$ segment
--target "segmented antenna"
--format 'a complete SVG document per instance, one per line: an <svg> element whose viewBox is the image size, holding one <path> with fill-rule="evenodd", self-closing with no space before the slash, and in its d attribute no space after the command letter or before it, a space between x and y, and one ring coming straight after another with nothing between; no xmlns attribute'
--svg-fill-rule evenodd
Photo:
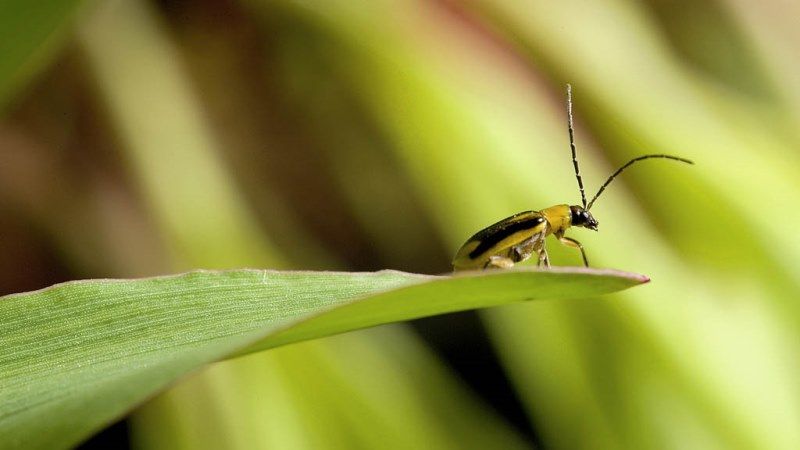
<svg viewBox="0 0 800 450"><path fill-rule="evenodd" d="M584 209L589 210L608 185L621 173L627 168L636 162L652 158L662 158L669 159L690 164L694 164L693 161L676 156L661 154L651 154L637 157L631 160L622 166L612 174L600 188L596 195L592 199Z"/></svg>
<svg viewBox="0 0 800 450"><path fill-rule="evenodd" d="M572 104L572 89L570 84L567 84L567 101L568 123L568 128L570 144L572 155L572 159L575 173L579 189L581 194L582 202L584 209L588 209L581 175L580 174L576 153L576 147L574 141L573 121Z"/></svg>

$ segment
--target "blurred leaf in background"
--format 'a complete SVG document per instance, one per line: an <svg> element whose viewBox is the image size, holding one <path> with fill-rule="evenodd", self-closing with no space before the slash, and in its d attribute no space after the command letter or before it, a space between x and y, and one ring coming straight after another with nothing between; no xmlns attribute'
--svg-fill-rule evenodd
<svg viewBox="0 0 800 450"><path fill-rule="evenodd" d="M213 366L133 413L130 436L119 426L87 443L131 441L140 448L453 448L542 444L543 448L788 449L800 447L800 308L798 304L800 241L792 233L798 194L800 100L798 7L791 2L620 0L546 2L463 0L193 1L96 0L92 2L2 3L0 13L0 185L0 279L4 293L29 290L71 278L148 275L194 268L258 267L372 269L391 268L430 273L446 272L451 255L472 233L514 212L579 201L567 145L563 86L574 85L578 150L588 190L593 191L617 165L641 153L674 153L697 161L691 168L650 160L617 180L592 211L602 224L600 234L574 230L595 264L647 273L655 280L647 288L591 301L521 305L418 321L411 328L389 327L289 347ZM579 265L579 256L550 244L556 265Z"/></svg>

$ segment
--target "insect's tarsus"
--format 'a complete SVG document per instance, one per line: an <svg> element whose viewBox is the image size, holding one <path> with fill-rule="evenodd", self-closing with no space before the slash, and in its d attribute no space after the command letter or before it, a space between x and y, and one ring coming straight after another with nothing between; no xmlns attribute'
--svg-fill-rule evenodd
<svg viewBox="0 0 800 450"><path fill-rule="evenodd" d="M575 173L581 195L583 207L587 210L587 203L582 180L579 169L576 153L576 147L574 141L573 115L572 110L572 89L570 84L567 84L567 99L568 121L568 126L569 138L572 155L572 159Z"/></svg>
<svg viewBox="0 0 800 450"><path fill-rule="evenodd" d="M684 158L663 154L650 154L637 157L629 161L618 169L608 178L588 204L584 209L589 210L608 185L620 174L627 168L638 161L654 158L662 158L669 159L690 164L694 164L693 161ZM573 148L573 156L574 154L574 146Z"/></svg>

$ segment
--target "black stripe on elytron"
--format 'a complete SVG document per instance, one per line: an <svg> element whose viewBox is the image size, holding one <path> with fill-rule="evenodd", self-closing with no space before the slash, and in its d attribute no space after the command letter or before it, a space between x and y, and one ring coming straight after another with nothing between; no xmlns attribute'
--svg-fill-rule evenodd
<svg viewBox="0 0 800 450"><path fill-rule="evenodd" d="M497 244L515 233L533 228L541 224L545 221L545 217L540 216L530 218L525 220L513 222L504 226L503 222L495 225L486 230L485 236L481 237L479 245L474 250L469 253L469 257L474 259Z"/></svg>

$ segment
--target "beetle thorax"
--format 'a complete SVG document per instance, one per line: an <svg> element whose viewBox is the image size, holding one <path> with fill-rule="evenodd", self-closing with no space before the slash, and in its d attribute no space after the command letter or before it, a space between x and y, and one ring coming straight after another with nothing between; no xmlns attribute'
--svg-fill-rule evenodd
<svg viewBox="0 0 800 450"><path fill-rule="evenodd" d="M557 205L541 210L540 212L546 219L549 225L547 234L556 233L562 233L571 226L571 211L569 205Z"/></svg>

